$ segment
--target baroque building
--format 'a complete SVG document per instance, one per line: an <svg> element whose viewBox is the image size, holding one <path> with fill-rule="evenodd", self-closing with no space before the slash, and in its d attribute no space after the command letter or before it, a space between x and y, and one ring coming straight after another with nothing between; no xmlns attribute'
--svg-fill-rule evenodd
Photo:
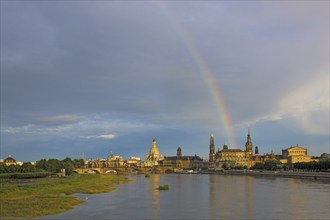
<svg viewBox="0 0 330 220"><path fill-rule="evenodd" d="M165 167L173 167L179 169L191 169L202 168L203 166L203 159L196 155L192 156L182 156L182 151L180 145L177 149L177 155L175 156L165 156L163 161L162 162L162 166Z"/></svg>
<svg viewBox="0 0 330 220"><path fill-rule="evenodd" d="M253 146L250 133L250 129L248 129L248 133L247 140L245 146L245 153L246 153L245 157L249 159L251 159L253 154L252 148Z"/></svg>
<svg viewBox="0 0 330 220"><path fill-rule="evenodd" d="M319 161L315 159L310 158L312 157L307 154L307 148L303 148L296 145L297 146L292 146L289 148L282 150L282 159L280 160L282 164L293 164L299 162L306 162Z"/></svg>
<svg viewBox="0 0 330 220"><path fill-rule="evenodd" d="M150 147L149 155L147 152L144 164L144 166L149 167L153 166L157 166L160 165L160 160L161 162L164 158L163 155L161 155L157 146L156 141L157 140L153 139L151 149Z"/></svg>
<svg viewBox="0 0 330 220"><path fill-rule="evenodd" d="M213 161L216 165L217 167L221 167L225 164L232 167L239 166L251 167L252 166L256 163L255 158L253 154L253 145L250 133L250 130L248 130L247 140L245 144L245 151L244 151L240 149L229 149L227 145L224 145L222 149L220 151L219 147L217 151L214 155L214 157ZM214 146L211 146L211 141L212 139L214 145L214 139L213 135L211 135L210 140L210 152L209 156L211 162L212 152L212 147L214 150Z"/></svg>

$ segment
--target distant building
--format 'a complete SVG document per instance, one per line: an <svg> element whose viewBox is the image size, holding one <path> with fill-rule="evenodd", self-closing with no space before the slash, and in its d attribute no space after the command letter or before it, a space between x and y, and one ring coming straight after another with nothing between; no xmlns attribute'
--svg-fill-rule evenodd
<svg viewBox="0 0 330 220"><path fill-rule="evenodd" d="M11 165L17 165L17 161L10 155L5 159L4 158L3 163L8 166Z"/></svg>
<svg viewBox="0 0 330 220"><path fill-rule="evenodd" d="M304 148L298 146L298 145L296 146L295 146L282 150L282 159L280 159L280 162L283 164L293 164L299 162L306 162L319 161L316 159L312 159L310 155L309 157L307 153L307 148Z"/></svg>
<svg viewBox="0 0 330 220"><path fill-rule="evenodd" d="M147 152L144 164L144 166L149 167L156 166L160 165L160 160L161 162L164 158L163 155L161 155L157 146L156 141L157 140L153 139L151 149L150 147L149 155Z"/></svg>
<svg viewBox="0 0 330 220"><path fill-rule="evenodd" d="M330 154L328 153L322 153L320 157L320 160L323 161L329 161L330 159Z"/></svg>
<svg viewBox="0 0 330 220"><path fill-rule="evenodd" d="M250 167L254 165L256 161L255 162L255 158L253 155L253 145L250 133L250 130L248 130L247 140L245 144L245 151L244 151L240 149L229 149L227 145L224 145L222 150L218 149L218 150L215 154L215 162L217 167L221 167L225 164L226 164L232 167L239 166L243 166ZM256 158L258 159L262 160L260 158Z"/></svg>
<svg viewBox="0 0 330 220"><path fill-rule="evenodd" d="M122 156L116 156L112 154L110 154L107 159L98 158L96 159L90 159L85 161L85 167L88 168L115 168L124 167L126 164Z"/></svg>
<svg viewBox="0 0 330 220"><path fill-rule="evenodd" d="M127 160L127 165L130 167L140 167L141 165L141 161L140 157L131 157L131 158Z"/></svg>
<svg viewBox="0 0 330 220"><path fill-rule="evenodd" d="M259 149L257 145L255 148L255 155L258 155L259 153Z"/></svg>
<svg viewBox="0 0 330 220"><path fill-rule="evenodd" d="M167 167L171 167L181 169L191 169L202 168L203 166L203 159L196 155L192 156L182 156L182 151L180 145L177 149L177 155L175 156L165 156L163 161L162 162L162 166Z"/></svg>
<svg viewBox="0 0 330 220"><path fill-rule="evenodd" d="M122 156L114 155L111 153L106 160L106 167L116 168L120 167L124 167L125 166L125 162Z"/></svg>

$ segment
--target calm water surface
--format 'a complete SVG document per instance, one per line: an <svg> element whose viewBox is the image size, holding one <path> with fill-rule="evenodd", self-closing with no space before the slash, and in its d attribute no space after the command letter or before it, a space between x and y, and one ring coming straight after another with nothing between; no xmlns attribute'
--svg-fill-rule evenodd
<svg viewBox="0 0 330 220"><path fill-rule="evenodd" d="M299 179L219 175L194 175L184 174L178 175L174 174L160 175L155 174L146 179L144 175L130 176L135 182L118 186L117 190L110 193L94 195L89 195L86 203L74 209L64 213L48 217L45 219L329 219L329 208L330 186L329 182ZM166 191L157 191L157 187L163 184L169 184L170 189ZM85 199L87 195L77 195Z"/></svg>

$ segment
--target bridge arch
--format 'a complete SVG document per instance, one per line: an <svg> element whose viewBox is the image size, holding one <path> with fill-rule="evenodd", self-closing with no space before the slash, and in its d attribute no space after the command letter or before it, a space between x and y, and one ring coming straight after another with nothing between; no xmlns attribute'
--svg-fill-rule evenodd
<svg viewBox="0 0 330 220"><path fill-rule="evenodd" d="M94 169L91 168L91 169L84 170L85 175L86 173L89 174L100 174L100 170Z"/></svg>
<svg viewBox="0 0 330 220"><path fill-rule="evenodd" d="M106 174L116 174L119 172L115 169L108 169L103 172Z"/></svg>

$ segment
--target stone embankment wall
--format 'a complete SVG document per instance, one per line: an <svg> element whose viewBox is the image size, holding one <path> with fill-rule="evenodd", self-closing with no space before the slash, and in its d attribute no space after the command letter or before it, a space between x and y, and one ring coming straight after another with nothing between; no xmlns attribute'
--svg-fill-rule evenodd
<svg viewBox="0 0 330 220"><path fill-rule="evenodd" d="M224 171L207 171L202 173L205 173L209 174L230 175L239 175L260 176L279 177L300 178L305 178L322 179L329 180L330 182L330 172L301 172L275 171L263 171L235 170L226 170Z"/></svg>

